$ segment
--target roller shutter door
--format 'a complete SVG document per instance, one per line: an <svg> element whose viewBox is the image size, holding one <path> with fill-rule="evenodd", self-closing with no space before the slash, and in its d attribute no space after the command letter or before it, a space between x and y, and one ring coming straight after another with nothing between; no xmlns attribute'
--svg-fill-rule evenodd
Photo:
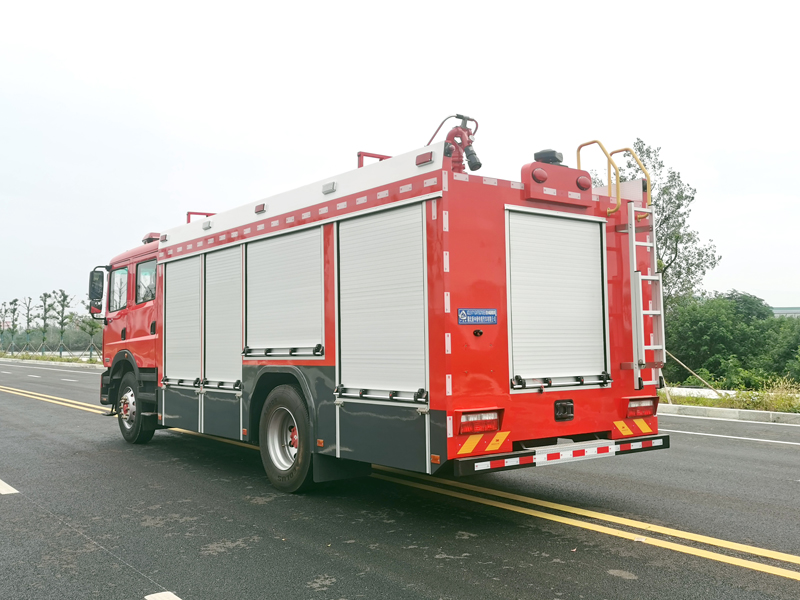
<svg viewBox="0 0 800 600"><path fill-rule="evenodd" d="M213 382L234 382L242 378L242 325L241 321L242 291L241 247L206 254L205 277L205 366L204 377Z"/></svg>
<svg viewBox="0 0 800 600"><path fill-rule="evenodd" d="M426 387L426 343L424 229L424 212L420 204L341 222L339 230L341 381L344 386L374 390L413 391Z"/></svg>
<svg viewBox="0 0 800 600"><path fill-rule="evenodd" d="M170 380L185 379L192 381L201 376L201 256L170 262L166 265L165 282L165 374Z"/></svg>
<svg viewBox="0 0 800 600"><path fill-rule="evenodd" d="M310 348L323 343L323 301L322 228L307 230L249 244L247 250L247 345L251 348Z"/></svg>
<svg viewBox="0 0 800 600"><path fill-rule="evenodd" d="M602 224L597 222L509 211L509 274L511 318L512 374L526 379L589 376L597 376L607 369L605 334L605 287L603 267Z"/></svg>

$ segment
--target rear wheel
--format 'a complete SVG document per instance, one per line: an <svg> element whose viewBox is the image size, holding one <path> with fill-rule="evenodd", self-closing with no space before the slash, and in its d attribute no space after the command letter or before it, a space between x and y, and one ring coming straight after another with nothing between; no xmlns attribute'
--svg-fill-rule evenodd
<svg viewBox="0 0 800 600"><path fill-rule="evenodd" d="M140 416L141 408L137 402L138 385L135 375L129 372L124 375L120 383L116 408L118 415L118 424L124 439L130 443L139 444L146 443L151 440L154 434L154 430L143 430L143 420Z"/></svg>
<svg viewBox="0 0 800 600"><path fill-rule="evenodd" d="M269 395L264 405L260 419L259 434L260 451L265 470L272 485L283 492L295 492L305 490L313 484L311 464L312 456L310 425L308 411L299 388L292 385L282 385L275 388Z"/></svg>

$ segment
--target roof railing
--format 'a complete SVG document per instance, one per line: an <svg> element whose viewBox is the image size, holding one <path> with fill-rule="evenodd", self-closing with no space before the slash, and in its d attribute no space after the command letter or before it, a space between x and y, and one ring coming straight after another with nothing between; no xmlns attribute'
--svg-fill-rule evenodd
<svg viewBox="0 0 800 600"><path fill-rule="evenodd" d="M607 158L609 167L608 170L608 185L609 197L611 197L611 181L611 167L613 167L616 173L616 206L613 208L607 209L607 215L611 215L619 210L621 206L620 183L620 174L617 166L603 145L599 140L593 140L580 145L577 150L577 168L581 169L580 152L582 148L596 143L601 149Z"/></svg>

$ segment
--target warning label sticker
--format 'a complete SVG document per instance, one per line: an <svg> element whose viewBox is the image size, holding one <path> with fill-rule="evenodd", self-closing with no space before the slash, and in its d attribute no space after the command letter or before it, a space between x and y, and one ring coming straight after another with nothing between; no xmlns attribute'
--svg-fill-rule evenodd
<svg viewBox="0 0 800 600"><path fill-rule="evenodd" d="M497 309L476 309L458 308L458 325L497 325Z"/></svg>

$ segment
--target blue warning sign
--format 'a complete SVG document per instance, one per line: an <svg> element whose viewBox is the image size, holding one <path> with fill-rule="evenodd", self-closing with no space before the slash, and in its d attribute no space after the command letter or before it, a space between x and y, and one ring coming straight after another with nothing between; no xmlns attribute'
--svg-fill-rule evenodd
<svg viewBox="0 0 800 600"><path fill-rule="evenodd" d="M458 309L458 325L497 325L497 309Z"/></svg>

